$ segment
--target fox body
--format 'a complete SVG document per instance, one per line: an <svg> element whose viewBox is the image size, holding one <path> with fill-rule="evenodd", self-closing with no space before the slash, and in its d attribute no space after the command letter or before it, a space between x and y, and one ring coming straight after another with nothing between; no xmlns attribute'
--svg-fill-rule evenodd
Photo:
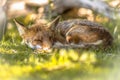
<svg viewBox="0 0 120 80"><path fill-rule="evenodd" d="M103 27L100 24L86 20L83 20L75 19L73 20L69 20L61 22L55 27L55 33L54 31L56 38L56 40L58 40L62 43L72 44L77 45L82 45L83 47L89 45L87 46L91 45L89 46L96 45L103 45L105 47L110 46L112 44L113 38L109 32ZM60 35L62 37L59 37ZM58 34L59 36L57 36Z"/></svg>
<svg viewBox="0 0 120 80"><path fill-rule="evenodd" d="M97 23L86 20L81 20L77 19L69 20L61 22L59 22L59 18L61 17L57 17L56 19L52 21L49 25L45 24L38 24L38 23L33 25L29 28L27 28L25 27L16 20L15 21L16 24L21 37L22 37L24 42L30 47L34 49L38 49L47 50L53 47L54 46L72 46L77 46L82 45L84 48L87 45L91 45L89 46L96 45L101 45L101 44L106 47L112 44L113 39L111 35L105 28L98 24ZM58 44L59 42L60 44L60 45Z"/></svg>

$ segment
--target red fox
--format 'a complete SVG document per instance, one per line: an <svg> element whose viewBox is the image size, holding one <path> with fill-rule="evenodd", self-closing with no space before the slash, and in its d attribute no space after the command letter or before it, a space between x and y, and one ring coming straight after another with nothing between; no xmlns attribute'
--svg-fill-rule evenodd
<svg viewBox="0 0 120 80"><path fill-rule="evenodd" d="M59 22L60 17L58 17L52 21L49 25L40 23L38 25L38 23L33 25L29 28L26 27L17 21L16 19L14 20L16 24L20 35L25 43L26 44L30 47L34 49L38 49L47 50L53 47L54 46L61 46L62 44L63 48L65 46L77 46L86 47L86 45L92 46L93 45L102 45L106 47L111 45L113 41L113 38L109 32L103 27L100 24L86 20L75 19ZM60 45L58 43L59 41Z"/></svg>

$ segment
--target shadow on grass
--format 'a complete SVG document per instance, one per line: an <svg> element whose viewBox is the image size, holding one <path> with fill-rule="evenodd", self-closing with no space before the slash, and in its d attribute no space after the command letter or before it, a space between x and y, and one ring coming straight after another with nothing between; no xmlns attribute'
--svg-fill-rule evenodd
<svg viewBox="0 0 120 80"><path fill-rule="evenodd" d="M26 46L18 44L14 44L10 43L4 45L4 43L3 43L0 48L1 52L0 54L0 58L1 66L3 63L3 65L7 63L10 66L6 67L10 69L9 70L10 73L12 68L14 73L14 71L17 71L17 69L13 69L15 66L19 68L20 71L21 69L21 74L19 77L17 73L16 75L18 80L57 80L96 80L106 80L108 79L108 75L110 74L112 69L114 69L114 59L119 58L118 53L119 48L115 48L118 46L112 46L114 47L110 50L103 51L101 50L85 50L79 49L75 50L71 49L66 50L66 49L57 50L53 52L52 51L52 55L44 54L34 54L34 51L29 48L26 47ZM60 69L58 68L60 67L62 67L58 65L66 66L67 63L67 67ZM15 78L12 72L10 78L12 77L13 79ZM24 72L23 68L25 68L26 72L26 74L24 74ZM29 69L31 70L27 70L28 66L32 67ZM49 69L51 66L53 70L48 71L50 70ZM57 65L58 69L57 70L53 69L56 68ZM7 69L5 67L5 69L3 72ZM73 66L75 67L70 67ZM42 63L42 67L41 65ZM2 69L4 69L3 67Z"/></svg>

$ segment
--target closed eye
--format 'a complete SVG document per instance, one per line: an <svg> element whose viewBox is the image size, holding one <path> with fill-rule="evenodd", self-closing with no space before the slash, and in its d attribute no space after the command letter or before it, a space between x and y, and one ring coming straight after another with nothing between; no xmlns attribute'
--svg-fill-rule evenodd
<svg viewBox="0 0 120 80"><path fill-rule="evenodd" d="M38 39L36 39L33 41L42 42L42 40Z"/></svg>

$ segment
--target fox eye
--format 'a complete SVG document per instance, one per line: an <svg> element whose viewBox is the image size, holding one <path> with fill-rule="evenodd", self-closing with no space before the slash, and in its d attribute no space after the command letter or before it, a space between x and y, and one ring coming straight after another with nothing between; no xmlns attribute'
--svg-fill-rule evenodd
<svg viewBox="0 0 120 80"><path fill-rule="evenodd" d="M36 41L42 42L42 40L38 39L33 40Z"/></svg>

